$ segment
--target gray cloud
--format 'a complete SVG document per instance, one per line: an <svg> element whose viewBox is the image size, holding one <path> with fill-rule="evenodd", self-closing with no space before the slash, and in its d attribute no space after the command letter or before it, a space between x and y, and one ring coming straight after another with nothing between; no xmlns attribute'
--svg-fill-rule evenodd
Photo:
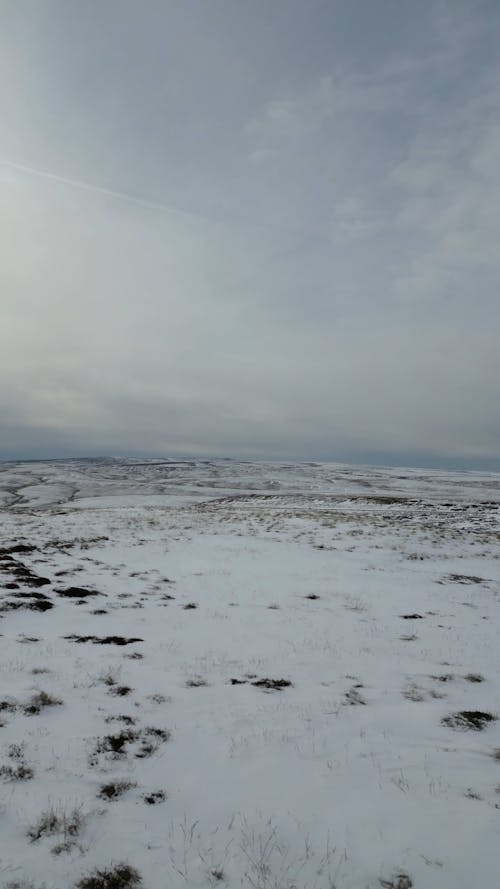
<svg viewBox="0 0 500 889"><path fill-rule="evenodd" d="M496 166L500 150L499 8L495 2L294 2L169 2L6 0L0 8L0 307L0 456L88 453L203 453L500 466L499 331L500 189Z"/></svg>

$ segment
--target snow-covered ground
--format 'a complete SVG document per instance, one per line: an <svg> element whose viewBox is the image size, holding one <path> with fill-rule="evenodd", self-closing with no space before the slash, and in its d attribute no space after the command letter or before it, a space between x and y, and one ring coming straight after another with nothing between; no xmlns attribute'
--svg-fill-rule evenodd
<svg viewBox="0 0 500 889"><path fill-rule="evenodd" d="M94 871L126 862L140 874L144 889L174 889L215 886L251 889L378 889L466 889L499 885L500 795L500 479L500 475L375 469L326 464L260 464L214 461L84 460L0 465L0 631L2 685L0 695L0 886L70 889ZM104 881L81 886L126 889L129 883Z"/></svg>

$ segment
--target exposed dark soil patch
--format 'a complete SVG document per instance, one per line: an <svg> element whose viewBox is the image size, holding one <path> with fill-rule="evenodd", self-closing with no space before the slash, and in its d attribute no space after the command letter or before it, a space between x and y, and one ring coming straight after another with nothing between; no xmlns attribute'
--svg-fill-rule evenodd
<svg viewBox="0 0 500 889"><path fill-rule="evenodd" d="M408 700L414 702L423 702L426 698L425 692L414 683L409 683L402 691L403 697Z"/></svg>
<svg viewBox="0 0 500 889"><path fill-rule="evenodd" d="M111 753L118 757L125 753L127 745L137 740L140 736L140 732L133 729L125 729L114 735L109 735L99 739L96 744L95 749L95 753Z"/></svg>
<svg viewBox="0 0 500 889"><path fill-rule="evenodd" d="M33 598L28 594L24 594L26 598L18 596L15 600L8 600L3 602L0 606L0 612L8 612L22 609L43 612L47 611L53 608L53 604L52 601L45 597L41 598Z"/></svg>
<svg viewBox="0 0 500 889"><path fill-rule="evenodd" d="M464 584L479 584L487 582L485 579L478 576L457 574L452 573L448 575L447 580L457 583Z"/></svg>
<svg viewBox="0 0 500 889"><path fill-rule="evenodd" d="M127 686L117 685L110 688L109 694L117 696L127 696L133 689Z"/></svg>
<svg viewBox="0 0 500 889"><path fill-rule="evenodd" d="M65 589L59 589L55 591L59 596L68 598L83 599L94 596L103 595L97 591L76 587L69 587Z"/></svg>
<svg viewBox="0 0 500 889"><path fill-rule="evenodd" d="M261 688L267 690L275 690L280 691L285 688L293 686L291 680L283 679L263 678L253 681L251 684L255 687Z"/></svg>
<svg viewBox="0 0 500 889"><path fill-rule="evenodd" d="M48 599L42 600L31 600L28 605L29 610L33 610L41 612L45 612L52 609L54 607L52 601Z"/></svg>
<svg viewBox="0 0 500 889"><path fill-rule="evenodd" d="M36 592L32 591L33 592L20 592L16 593L15 598L18 599L29 599L42 601L42 600L46 601L50 601L49 597L45 594L40 592Z"/></svg>
<svg viewBox="0 0 500 889"><path fill-rule="evenodd" d="M189 678L184 685L188 688L193 688L204 687L208 686L207 680L200 676L195 676Z"/></svg>
<svg viewBox="0 0 500 889"><path fill-rule="evenodd" d="M6 712L11 713L15 712L18 708L18 703L15 701L7 699L2 699L4 700L0 700L0 713L4 713Z"/></svg>
<svg viewBox="0 0 500 889"><path fill-rule="evenodd" d="M442 683L446 683L454 680L456 677L452 674L442 674L440 675L432 675L430 678L434 680Z"/></svg>
<svg viewBox="0 0 500 889"><path fill-rule="evenodd" d="M98 796L99 798L111 801L117 800L124 795L127 791L136 786L136 783L124 780L111 782L102 785L99 791Z"/></svg>
<svg viewBox="0 0 500 889"><path fill-rule="evenodd" d="M50 585L51 581L47 578L39 576L26 567L23 563L17 561L13 560L4 561L1 566L2 570L7 573L16 578L16 582L22 583L27 586L38 587L46 585Z"/></svg>
<svg viewBox="0 0 500 889"><path fill-rule="evenodd" d="M369 496L365 495L363 496L359 496L356 498L362 501L365 500L372 503L383 505L390 505L403 504L408 502L407 498L403 497L393 497L389 495L377 495Z"/></svg>
<svg viewBox="0 0 500 889"><path fill-rule="evenodd" d="M157 751L161 744L169 740L171 736L171 732L167 730L150 727L147 727L141 734L141 738L139 750L135 754L135 758L147 758Z"/></svg>
<svg viewBox="0 0 500 889"><path fill-rule="evenodd" d="M349 706L362 705L366 705L366 701L360 693L359 689L363 688L363 684L357 684L347 691L344 695L344 704Z"/></svg>
<svg viewBox="0 0 500 889"><path fill-rule="evenodd" d="M0 768L0 778L9 782L31 780L34 776L34 771L32 767L23 762L15 766L5 765Z"/></svg>
<svg viewBox="0 0 500 889"><path fill-rule="evenodd" d="M125 863L116 865L103 869L96 869L86 876L79 880L76 885L76 889L133 889L142 885L142 879L140 873L133 867Z"/></svg>
<svg viewBox="0 0 500 889"><path fill-rule="evenodd" d="M51 584L51 580L34 574L27 575L23 575L22 579L23 583L29 585L27 586L39 587Z"/></svg>
<svg viewBox="0 0 500 889"><path fill-rule="evenodd" d="M22 708L25 715L36 715L40 714L41 710L48 707L59 706L63 704L63 701L44 691L40 691L32 696L29 702Z"/></svg>
<svg viewBox="0 0 500 889"><path fill-rule="evenodd" d="M473 788L469 788L464 792L464 797L469 799L478 801L482 801L483 797L476 791L473 790Z"/></svg>
<svg viewBox="0 0 500 889"><path fill-rule="evenodd" d="M495 716L488 712L476 710L470 711L461 711L448 715L442 719L442 723L447 726L452 728L478 731L482 730L490 723L496 720Z"/></svg>
<svg viewBox="0 0 500 889"><path fill-rule="evenodd" d="M414 885L412 880L408 874L402 872L397 874L390 880L378 879L382 889L412 889L413 885Z"/></svg>
<svg viewBox="0 0 500 889"><path fill-rule="evenodd" d="M15 544L9 547L4 547L0 548L0 558L4 559L3 558L11 556L14 553L30 553L35 552L37 548L33 545L18 543L20 544Z"/></svg>
<svg viewBox="0 0 500 889"><path fill-rule="evenodd" d="M156 805L161 803L165 801L168 795L162 790L150 792L143 796L143 801L149 805Z"/></svg>
<svg viewBox="0 0 500 889"><path fill-rule="evenodd" d="M124 729L116 734L97 739L93 754L90 758L90 765L98 765L97 755L102 754L111 754L115 758L119 758L129 752L129 747L134 744L136 749L130 750L136 758L143 759L152 755L159 749L160 745L170 739L171 735L169 730L153 727L148 727L140 730L130 728Z"/></svg>
<svg viewBox="0 0 500 889"><path fill-rule="evenodd" d="M135 725L137 721L135 718L129 715L124 714L122 715L110 715L105 718L105 723L116 722L122 722L127 725Z"/></svg>
<svg viewBox="0 0 500 889"><path fill-rule="evenodd" d="M132 637L114 636L116 635L102 637L90 635L86 636L80 636L76 634L72 634L64 637L66 640L78 643L111 644L122 646L145 641L140 638Z"/></svg>

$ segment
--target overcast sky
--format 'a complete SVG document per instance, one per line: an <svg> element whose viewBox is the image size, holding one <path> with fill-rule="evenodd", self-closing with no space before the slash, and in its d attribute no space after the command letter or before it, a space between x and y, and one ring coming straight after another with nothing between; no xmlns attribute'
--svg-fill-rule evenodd
<svg viewBox="0 0 500 889"><path fill-rule="evenodd" d="M498 0L37 0L0 0L0 458L101 454L202 454L500 468L500 4Z"/></svg>

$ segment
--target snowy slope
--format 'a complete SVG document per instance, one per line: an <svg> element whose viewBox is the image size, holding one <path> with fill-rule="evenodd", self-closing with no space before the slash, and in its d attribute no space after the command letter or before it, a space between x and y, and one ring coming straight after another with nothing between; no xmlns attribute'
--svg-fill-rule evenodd
<svg viewBox="0 0 500 889"><path fill-rule="evenodd" d="M500 802L500 686L498 644L500 621L500 479L499 475L357 468L329 464L258 464L217 461L80 460L0 466L0 630L2 685L0 696L0 886L66 889L97 869L126 861L140 873L145 889L221 886L260 889L375 889L380 886L452 889L497 885Z"/></svg>

